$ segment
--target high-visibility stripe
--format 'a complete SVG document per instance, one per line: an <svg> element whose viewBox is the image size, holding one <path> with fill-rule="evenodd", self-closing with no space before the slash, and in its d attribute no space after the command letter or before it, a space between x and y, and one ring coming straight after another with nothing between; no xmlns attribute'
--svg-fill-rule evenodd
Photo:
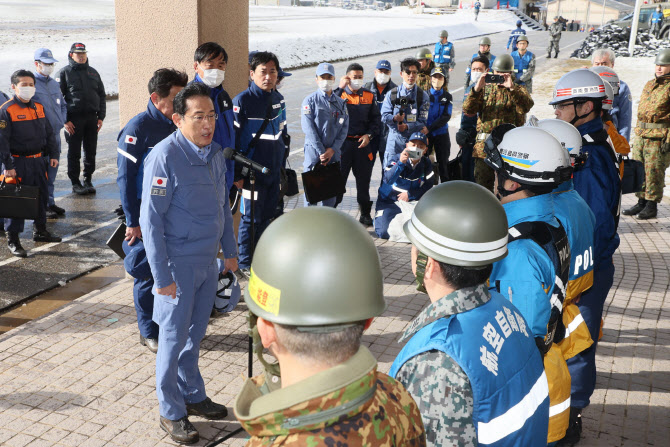
<svg viewBox="0 0 670 447"><path fill-rule="evenodd" d="M570 408L571 399L569 396L566 400L558 404L549 407L549 417L552 417L560 414Z"/></svg>
<svg viewBox="0 0 670 447"><path fill-rule="evenodd" d="M413 225L417 228L417 230L424 234L432 240L442 245L473 252L478 252L498 249L507 245L508 237L507 233L506 235L500 239L492 242L472 243L459 241L445 237L435 232L427 227L419 221L415 214L413 215L411 220Z"/></svg>
<svg viewBox="0 0 670 447"><path fill-rule="evenodd" d="M429 179L434 176L434 171L431 171L429 175L427 177L426 175L426 180Z"/></svg>
<svg viewBox="0 0 670 447"><path fill-rule="evenodd" d="M133 156L127 152L121 149L122 148L117 148L117 152L121 155L127 158L133 162L133 163L137 163L137 158Z"/></svg>
<svg viewBox="0 0 670 447"><path fill-rule="evenodd" d="M404 189L402 189L398 187L394 184L393 186L392 184L392 189L393 189L400 192L408 192L408 190Z"/></svg>
<svg viewBox="0 0 670 447"><path fill-rule="evenodd" d="M275 135L263 134L262 134L259 139L264 140L268 140L275 141L279 139L281 137L282 133L283 132L280 132ZM252 133L250 137L255 138L256 134L254 133Z"/></svg>
<svg viewBox="0 0 670 447"><path fill-rule="evenodd" d="M552 307L556 307L559 311L560 312L562 312L563 307L562 304L558 298L557 294L552 294L551 299L550 297L550 302L552 306Z"/></svg>
<svg viewBox="0 0 670 447"><path fill-rule="evenodd" d="M234 127L240 128L240 124L236 121L234 121Z"/></svg>
<svg viewBox="0 0 670 447"><path fill-rule="evenodd" d="M568 338L572 332L574 332L581 323L584 323L583 315L580 312L568 325L565 329L565 338Z"/></svg>
<svg viewBox="0 0 670 447"><path fill-rule="evenodd" d="M244 199L251 200L251 191L246 189L242 189L242 196ZM258 200L258 191L254 191L254 200Z"/></svg>
<svg viewBox="0 0 670 447"><path fill-rule="evenodd" d="M532 417L537 409L548 397L549 389L546 374L547 373L543 372L526 396L518 403L501 415L488 422L478 422L477 427L477 436L479 444L491 444L496 442L519 430L525 424L528 419Z"/></svg>

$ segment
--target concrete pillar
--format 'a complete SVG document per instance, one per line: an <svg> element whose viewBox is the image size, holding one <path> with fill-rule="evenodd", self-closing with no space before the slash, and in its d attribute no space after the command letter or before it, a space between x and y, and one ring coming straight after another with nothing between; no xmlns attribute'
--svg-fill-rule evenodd
<svg viewBox="0 0 670 447"><path fill-rule="evenodd" d="M249 8L247 0L116 0L115 5L119 90L120 125L124 126L130 118L145 109L149 96L147 85L154 71L159 68L173 68L187 72L191 80L195 75L193 68L193 55L198 45L208 41L217 42L225 48L229 58L224 86L232 98L246 88L248 79L248 34Z"/></svg>

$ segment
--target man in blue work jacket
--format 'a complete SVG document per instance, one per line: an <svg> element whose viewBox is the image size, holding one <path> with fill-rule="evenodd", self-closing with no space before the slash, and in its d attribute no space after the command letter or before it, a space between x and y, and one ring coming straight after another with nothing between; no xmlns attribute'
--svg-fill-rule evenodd
<svg viewBox="0 0 670 447"><path fill-rule="evenodd" d="M54 80L51 76L56 62L51 51L45 48L39 48L34 52L35 76L35 86L36 90L34 100L43 105L45 114L50 123L55 136L58 149L58 154L57 159L60 160L61 148L60 132L64 125L67 119L67 107L61 91L59 83ZM58 166L52 167L49 165L47 169L48 179L48 188L49 194L46 214L48 218L54 218L65 214L65 210L55 204L54 195L54 183L58 170Z"/></svg>
<svg viewBox="0 0 670 447"><path fill-rule="evenodd" d="M659 33L663 24L664 18L664 14L661 5L658 5L655 11L652 13L650 21L651 26L650 29L650 33L654 35L658 40Z"/></svg>
<svg viewBox="0 0 670 447"><path fill-rule="evenodd" d="M440 68L434 68L431 73L431 87L429 92L430 102L429 114L427 122L429 145L429 153L434 153L437 161L440 182L445 182L449 180L448 169L449 157L451 145L451 140L449 135L448 124L452 114L452 95L448 92L446 83L448 78L444 70Z"/></svg>
<svg viewBox="0 0 670 447"><path fill-rule="evenodd" d="M574 173L574 188L588 204L596 218L593 257L594 264L593 285L589 290L583 293L578 305L593 340L593 346L567 361L572 379L572 395L570 425L566 439L578 440L581 433L581 412L590 402L590 398L595 388L596 374L595 356L604 304L613 282L614 268L612 257L619 244L619 237L617 232L621 195L621 184L613 148L609 145L600 115L602 103L606 96L604 82L597 74L585 69L571 71L559 79L554 90L554 97L550 104L554 106L556 117L574 125L582 136L584 143L582 152L588 152L588 158L583 167Z"/></svg>
<svg viewBox="0 0 670 447"><path fill-rule="evenodd" d="M449 73L455 68L456 63L454 46L452 42L448 42L448 30L442 30L439 35L440 40L435 45L433 56L433 60L436 67L442 68L446 74L447 84L448 84Z"/></svg>
<svg viewBox="0 0 670 447"><path fill-rule="evenodd" d="M301 126L305 135L304 152L304 162L303 166L305 171L311 171L317 164L327 165L334 162L339 162L341 158L341 148L347 136L349 121L348 113L345 101L333 93L333 89L335 82L335 71L333 65L328 63L320 63L316 71L316 82L318 86L318 90L306 97L303 101L301 109ZM323 206L336 207L337 196L321 202ZM305 198L305 206L312 205Z"/></svg>
<svg viewBox="0 0 670 447"><path fill-rule="evenodd" d="M227 415L227 409L207 397L202 376L198 367L200 342L204 337L216 294L218 275L217 255L220 248L223 252L225 271L237 271L237 252L225 178L226 168L221 146L212 140L217 117L209 89L201 83L191 83L175 96L173 120L179 130L156 145L146 158L140 218L144 244L155 284L153 319L159 326L159 341L156 359L156 384L160 415L160 426L175 442L191 444L198 441L200 435L187 418L189 414L212 419L221 419Z"/></svg>
<svg viewBox="0 0 670 447"><path fill-rule="evenodd" d="M516 23L517 28L510 33L508 40L506 49L509 50L511 45L513 51L517 51L517 41L519 37L526 34L526 30L522 28L522 21L518 20Z"/></svg>
<svg viewBox="0 0 670 447"><path fill-rule="evenodd" d="M403 81L402 85L389 91L384 100L381 111L383 124L387 126L389 133L385 153L384 166L388 165L391 159L403 151L410 136L416 132L422 132L425 136L428 132L426 125L430 103L428 94L418 87L416 83L420 68L420 64L416 59L408 58L401 61L401 70L400 74Z"/></svg>
<svg viewBox="0 0 670 447"><path fill-rule="evenodd" d="M279 61L272 52L256 52L251 59L250 70L252 82L248 88L233 99L234 121L236 140L235 147L246 157L267 168L269 173L256 175L254 221L255 227L255 240L251 241L251 193L249 184L241 166L236 166L235 179L237 184L242 190L242 201L240 209L242 216L238 231L239 257L240 268L246 269L250 267L253 253L252 249L275 215L280 193L280 169L285 166L286 156L284 137L287 133L285 103L283 96L275 89L279 72Z"/></svg>
<svg viewBox="0 0 670 447"><path fill-rule="evenodd" d="M617 76L618 86L611 84L614 90L615 95L610 115L619 134L623 136L630 142L632 119L633 114L632 109L633 104L631 91L627 84ZM616 57L615 52L608 48L602 48L594 51L592 58L592 67L605 66L613 69Z"/></svg>
<svg viewBox="0 0 670 447"><path fill-rule="evenodd" d="M387 60L381 60L377 62L374 80L364 85L364 88L373 92L375 96L376 103L380 112L379 118L380 126L380 133L378 138L373 138L371 142L371 148L374 155L379 154L379 159L382 165L382 172L384 168L383 164L386 145L388 134L388 127L381 122L381 110L385 96L391 90L397 86L391 79L391 63Z"/></svg>
<svg viewBox="0 0 670 447"><path fill-rule="evenodd" d="M197 48L194 55L194 69L196 73L193 83L203 83L211 89L210 96L214 103L217 119L214 136L214 141L223 148L234 147L235 142L234 123L234 116L231 98L222 85L228 60L228 54L222 46L214 42L205 42ZM226 177L228 191L233 185L234 160L226 160L226 168L231 174Z"/></svg>
<svg viewBox="0 0 670 447"><path fill-rule="evenodd" d="M117 139L117 162L118 172L117 181L126 222L125 239L131 247L142 237L140 222L140 206L142 195L144 160L154 146L174 132L176 128L172 120L174 96L188 84L187 74L171 69L163 68L154 72L148 84L150 96L146 110L132 118L120 132ZM153 352L157 352L159 327L152 320L154 300L152 290L154 283L150 276L134 279L133 295L140 336L140 344L145 345Z"/></svg>

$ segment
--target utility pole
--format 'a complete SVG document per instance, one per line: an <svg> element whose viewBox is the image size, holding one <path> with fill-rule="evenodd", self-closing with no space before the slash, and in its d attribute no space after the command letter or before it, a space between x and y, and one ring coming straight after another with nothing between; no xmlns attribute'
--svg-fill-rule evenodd
<svg viewBox="0 0 670 447"><path fill-rule="evenodd" d="M586 16L585 23L586 21L585 30L587 33L589 28L590 10L591 1L589 0L587 0L587 5Z"/></svg>
<svg viewBox="0 0 670 447"><path fill-rule="evenodd" d="M605 12L605 8L606 0L603 0L602 7L601 23L601 27L604 26L605 22L604 23Z"/></svg>
<svg viewBox="0 0 670 447"><path fill-rule="evenodd" d="M640 9L642 5L642 0L636 0L635 8L634 13L633 20L631 26L631 33L630 37L628 50L631 58L633 56L635 47L639 21Z"/></svg>

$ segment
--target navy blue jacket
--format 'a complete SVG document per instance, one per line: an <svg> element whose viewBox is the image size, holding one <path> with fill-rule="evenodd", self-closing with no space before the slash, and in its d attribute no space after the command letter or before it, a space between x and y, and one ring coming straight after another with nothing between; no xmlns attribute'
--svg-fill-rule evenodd
<svg viewBox="0 0 670 447"><path fill-rule="evenodd" d="M67 106L61 91L59 83L52 78L41 74L35 70L35 85L36 91L33 100L40 103L44 106L44 111L54 131L57 135L63 127L67 119Z"/></svg>
<svg viewBox="0 0 670 447"><path fill-rule="evenodd" d="M431 87L429 93L430 101L430 105L427 123L427 127L429 131L429 137L432 136L442 135L448 132L448 121L450 120L452 112L452 95L448 92L442 89L438 91Z"/></svg>
<svg viewBox="0 0 670 447"><path fill-rule="evenodd" d="M422 157L413 168L409 160L405 163L400 163L399 158L399 154L395 154L391 159L383 174L383 178L379 190L379 196L381 200L397 201L398 195L403 192L406 192L410 201L415 201L420 199L428 190L434 186L434 172L432 164L430 160L427 156Z"/></svg>
<svg viewBox="0 0 670 447"><path fill-rule="evenodd" d="M147 110L133 117L120 132L117 139L118 145L117 165L118 169L117 182L119 188L122 205L126 218L126 226L131 227L139 227L140 209L140 202L142 195L142 188L144 165L144 160L153 147L176 130L176 126L155 107L149 99Z"/></svg>

